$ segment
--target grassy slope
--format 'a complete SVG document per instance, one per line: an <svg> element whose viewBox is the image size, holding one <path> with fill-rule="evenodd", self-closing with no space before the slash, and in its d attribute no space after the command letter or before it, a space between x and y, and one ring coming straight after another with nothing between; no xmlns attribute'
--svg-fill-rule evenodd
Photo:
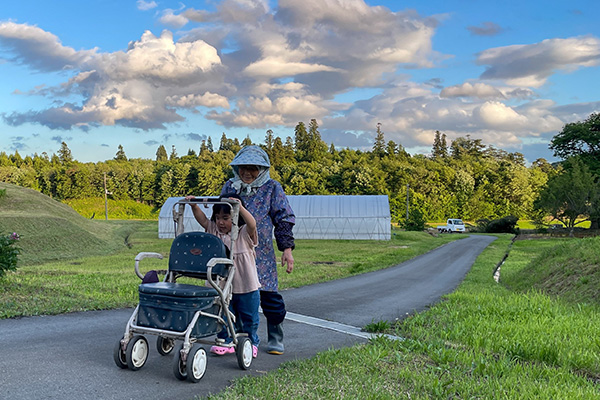
<svg viewBox="0 0 600 400"><path fill-rule="evenodd" d="M61 260L77 258L83 255L101 255L108 254L125 246L125 241L131 229L131 224L125 225L118 222L93 221L82 217L71 208L34 190L0 182L0 189L6 189L6 195L0 199L0 234L7 234L15 231L22 237L18 245L24 250L20 258L20 265L26 265L37 264L54 260Z"/></svg>
<svg viewBox="0 0 600 400"><path fill-rule="evenodd" d="M526 292L532 289L540 291L554 297L559 297L563 300L575 303L600 304L600 237L573 240L569 239L551 239L528 241L517 241L512 252L526 252L533 248L543 249L538 256L519 269L511 269L502 274L502 283L511 289L520 292Z"/></svg>

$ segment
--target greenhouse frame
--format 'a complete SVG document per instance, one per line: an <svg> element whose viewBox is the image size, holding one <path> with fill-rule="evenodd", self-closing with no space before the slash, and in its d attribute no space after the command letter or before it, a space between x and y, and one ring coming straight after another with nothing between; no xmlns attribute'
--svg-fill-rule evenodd
<svg viewBox="0 0 600 400"><path fill-rule="evenodd" d="M391 220L388 195L364 195L360 196L344 195L289 195L288 199L296 217L296 223L293 229L295 239L334 239L357 240L391 240ZM175 227L172 215L173 205L185 197L170 197L163 205L159 214L159 238L174 238ZM185 207L184 214L184 231L203 231L202 227L196 222L190 207ZM209 219L212 214L212 208L209 206L203 210Z"/></svg>

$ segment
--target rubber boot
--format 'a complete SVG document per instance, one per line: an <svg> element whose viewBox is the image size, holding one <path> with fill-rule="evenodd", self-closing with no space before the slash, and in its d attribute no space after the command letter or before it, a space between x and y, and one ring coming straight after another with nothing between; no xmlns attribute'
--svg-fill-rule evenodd
<svg viewBox="0 0 600 400"><path fill-rule="evenodd" d="M268 344L267 345L267 353L272 354L278 355L282 355L284 352L282 323L278 324L278 325L267 323Z"/></svg>

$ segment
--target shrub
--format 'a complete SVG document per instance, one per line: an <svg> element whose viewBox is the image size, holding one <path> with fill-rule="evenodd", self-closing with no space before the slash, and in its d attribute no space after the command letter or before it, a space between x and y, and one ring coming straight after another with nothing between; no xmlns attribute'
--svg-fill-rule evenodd
<svg viewBox="0 0 600 400"><path fill-rule="evenodd" d="M5 272L9 270L16 270L18 260L18 256L20 252L20 248L16 246L16 243L19 239L19 235L16 233L12 233L12 234L0 236L0 277L4 276Z"/></svg>
<svg viewBox="0 0 600 400"><path fill-rule="evenodd" d="M518 234L520 229L516 226L519 218L512 216L506 216L499 219L488 221L490 220L482 219L477 221L478 227L477 231L488 233L509 233Z"/></svg>
<svg viewBox="0 0 600 400"><path fill-rule="evenodd" d="M409 213L408 220L404 221L403 228L408 231L421 231L425 229L426 222L424 218L423 214L419 209L413 208Z"/></svg>
<svg viewBox="0 0 600 400"><path fill-rule="evenodd" d="M6 189L0 189L0 199L4 197L6 194Z"/></svg>

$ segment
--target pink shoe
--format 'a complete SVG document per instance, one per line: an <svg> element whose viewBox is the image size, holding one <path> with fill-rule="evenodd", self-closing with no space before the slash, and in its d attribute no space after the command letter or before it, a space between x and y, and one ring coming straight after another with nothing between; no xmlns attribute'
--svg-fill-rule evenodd
<svg viewBox="0 0 600 400"><path fill-rule="evenodd" d="M253 358L256 358L258 354L258 347L254 345L252 345L253 353L252 352Z"/></svg>
<svg viewBox="0 0 600 400"><path fill-rule="evenodd" d="M222 355L235 353L235 348L233 347L215 346L210 347L210 352L217 355Z"/></svg>

